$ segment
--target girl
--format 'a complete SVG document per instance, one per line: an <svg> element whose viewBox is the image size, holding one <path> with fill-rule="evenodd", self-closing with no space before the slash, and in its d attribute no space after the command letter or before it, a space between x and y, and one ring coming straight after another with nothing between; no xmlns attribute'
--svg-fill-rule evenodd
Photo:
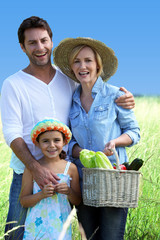
<svg viewBox="0 0 160 240"><path fill-rule="evenodd" d="M82 188L82 170L83 166L78 158L79 158L79 152L83 149L87 149L95 151L103 151L108 157L113 165L116 161L116 160L111 149L116 148L121 163L128 160L125 148L127 146L131 146L137 143L140 139L139 132L139 127L132 110L126 110L116 105L115 101L122 93L119 88L111 85L105 82L117 71L118 61L113 50L108 47L102 42L89 38L68 38L63 40L54 51L54 62L62 71L64 73L80 84L73 95L72 104L69 117L72 131L74 137L71 142L69 147L70 155L74 156L74 161L78 168ZM88 240L92 235L92 240L121 240L123 239L127 215L127 209L110 207L97 207L85 206L83 203L78 206L78 218L84 229Z"/></svg>
<svg viewBox="0 0 160 240"><path fill-rule="evenodd" d="M67 126L61 122L57 120L53 119L46 119L37 123L32 130L31 135L32 140L35 145L39 147L44 155L39 161L40 164L47 168L53 170L57 174L60 179L58 184L54 185L52 183L46 184L42 191L34 180L29 170L25 168L22 181L22 186L20 198L21 205L24 207L29 208L27 214L25 225L24 239L30 240L34 239L57 240L60 233L62 229L63 225L67 218L71 210L70 203L74 205L78 205L81 201L81 197L79 181L79 177L77 169L75 165L61 158L61 154L63 146L69 143L72 134ZM67 231L64 239L71 240L71 226Z"/></svg>

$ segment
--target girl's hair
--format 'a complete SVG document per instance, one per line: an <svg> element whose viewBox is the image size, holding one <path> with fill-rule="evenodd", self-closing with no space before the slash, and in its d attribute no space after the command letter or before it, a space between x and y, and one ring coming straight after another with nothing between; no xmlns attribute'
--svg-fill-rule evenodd
<svg viewBox="0 0 160 240"><path fill-rule="evenodd" d="M69 63L71 67L72 65L73 64L75 59L79 53L83 48L87 47L91 48L94 53L96 61L98 66L97 73L97 77L99 77L103 72L103 67L102 60L100 56L96 50L91 47L87 45L79 45L74 48L73 49L70 54L69 59ZM72 69L71 70L72 72Z"/></svg>

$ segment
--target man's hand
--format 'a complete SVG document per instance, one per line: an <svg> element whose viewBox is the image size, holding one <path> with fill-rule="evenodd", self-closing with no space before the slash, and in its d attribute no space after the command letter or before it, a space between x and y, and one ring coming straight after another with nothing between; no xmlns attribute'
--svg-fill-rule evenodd
<svg viewBox="0 0 160 240"><path fill-rule="evenodd" d="M127 90L123 87L120 87L120 90L126 93L115 100L115 101L117 104L117 105L122 107L126 109L131 109L135 107L135 103L133 94Z"/></svg>
<svg viewBox="0 0 160 240"><path fill-rule="evenodd" d="M28 147L22 138L17 138L13 140L11 144L11 148L15 154L24 164L30 171L31 172L34 179L37 183L41 189L47 184L50 182L54 183L52 184L56 184L58 183L57 180L59 180L59 177L50 170L46 168L39 164L37 160L33 157Z"/></svg>
<svg viewBox="0 0 160 240"><path fill-rule="evenodd" d="M58 176L48 169L44 167L37 162L38 164L38 166L31 171L32 174L34 179L37 183L41 189L46 185L50 183L51 181L54 184L58 184L57 180L61 180L60 179Z"/></svg>

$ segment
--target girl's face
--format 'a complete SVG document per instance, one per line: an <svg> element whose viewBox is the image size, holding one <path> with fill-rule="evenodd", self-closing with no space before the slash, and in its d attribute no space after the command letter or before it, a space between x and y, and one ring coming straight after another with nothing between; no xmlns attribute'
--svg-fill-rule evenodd
<svg viewBox="0 0 160 240"><path fill-rule="evenodd" d="M39 141L38 145L45 157L50 158L60 157L59 156L59 155L61 152L64 145L64 142L62 133L58 131L48 131L46 132L45 132L39 136Z"/></svg>
<svg viewBox="0 0 160 240"><path fill-rule="evenodd" d="M90 47L84 47L78 54L74 60L74 61L71 67L77 79L82 85L85 84L93 86L97 79L97 69L98 67L94 52L93 51Z"/></svg>

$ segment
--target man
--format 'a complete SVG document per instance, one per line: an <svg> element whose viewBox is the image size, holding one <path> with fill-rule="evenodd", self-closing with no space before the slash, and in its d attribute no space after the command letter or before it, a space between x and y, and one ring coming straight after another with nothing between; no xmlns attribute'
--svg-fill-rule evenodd
<svg viewBox="0 0 160 240"><path fill-rule="evenodd" d="M11 223L6 225L5 233L6 232L16 226L21 226L17 230L10 233L4 238L9 239L22 239L24 230L22 226L24 223L27 210L22 208L19 202L19 196L21 188L22 175L25 165L31 172L34 179L42 189L45 184L52 182L53 184L57 183L58 176L51 171L40 165L37 160L43 156L40 150L33 145L30 138L30 133L33 126L39 121L45 118L45 117L56 118L68 125L68 116L71 104L72 95L77 85L70 79L51 64L51 54L53 45L52 38L52 32L47 22L39 17L31 17L24 20L20 26L18 32L19 43L23 51L29 57L29 65L24 69L19 71L6 79L3 84L1 96L1 111L3 128L3 132L6 142L12 148L12 154L10 166L13 170L13 178L10 191L9 204L9 210L7 220L7 222L16 221L18 223ZM134 99L132 94L123 88L126 94L116 101L118 104L126 108L134 108Z"/></svg>

